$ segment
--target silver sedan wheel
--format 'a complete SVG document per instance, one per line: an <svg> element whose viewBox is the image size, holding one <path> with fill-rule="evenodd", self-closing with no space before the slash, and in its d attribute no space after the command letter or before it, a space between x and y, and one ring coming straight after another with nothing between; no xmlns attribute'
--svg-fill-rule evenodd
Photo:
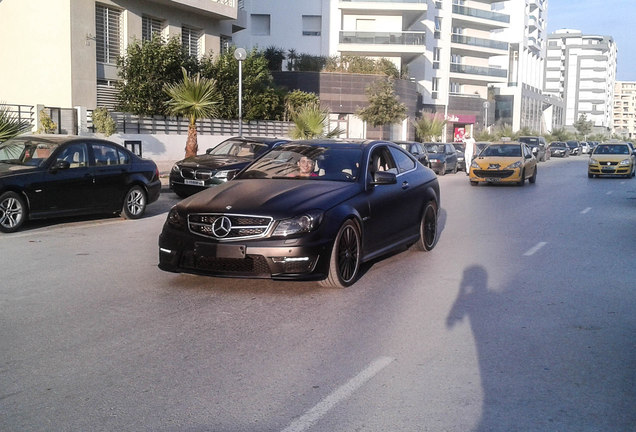
<svg viewBox="0 0 636 432"><path fill-rule="evenodd" d="M17 231L22 225L25 219L26 213L26 208L23 200L16 192L7 192L0 196L0 231L9 233Z"/></svg>
<svg viewBox="0 0 636 432"><path fill-rule="evenodd" d="M125 218L130 219L135 219L139 218L144 214L146 207L147 203L146 194L144 190L139 186L133 186L127 193L125 197L123 209L123 213Z"/></svg>

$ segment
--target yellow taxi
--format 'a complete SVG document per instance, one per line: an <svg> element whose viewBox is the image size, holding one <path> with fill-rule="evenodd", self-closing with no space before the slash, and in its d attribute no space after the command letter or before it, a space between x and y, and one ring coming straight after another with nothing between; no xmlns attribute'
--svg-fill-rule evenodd
<svg viewBox="0 0 636 432"><path fill-rule="evenodd" d="M624 176L628 178L634 177L636 173L636 157L634 151L628 143L618 142L602 143L596 146L590 155L588 163L588 177L592 178L596 176L607 175L615 175Z"/></svg>
<svg viewBox="0 0 636 432"><path fill-rule="evenodd" d="M479 154L473 161L470 167L469 174L470 183L474 186L480 183L513 183L523 187L527 178L530 183L535 183L537 175L537 161L529 146L523 143L511 141L500 142L492 143L482 150Z"/></svg>

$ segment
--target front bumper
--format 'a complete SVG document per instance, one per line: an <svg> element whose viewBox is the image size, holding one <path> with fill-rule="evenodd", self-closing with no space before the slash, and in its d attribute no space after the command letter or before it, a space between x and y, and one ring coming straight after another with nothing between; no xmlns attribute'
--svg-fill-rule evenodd
<svg viewBox="0 0 636 432"><path fill-rule="evenodd" d="M331 242L320 238L316 235L290 239L254 239L220 243L176 229L166 223L159 239L159 268L164 271L224 277L251 278L265 278L295 280L322 280L327 276L331 247Z"/></svg>
<svg viewBox="0 0 636 432"><path fill-rule="evenodd" d="M513 169L491 170L477 169L470 167L469 178L471 182L505 183L519 182L521 179L521 169L517 168Z"/></svg>
<svg viewBox="0 0 636 432"><path fill-rule="evenodd" d="M615 163L612 165L608 165L605 163L597 163L595 164L588 164L588 174L591 175L623 175L621 176L631 175L633 169L631 164L627 165L622 165Z"/></svg>

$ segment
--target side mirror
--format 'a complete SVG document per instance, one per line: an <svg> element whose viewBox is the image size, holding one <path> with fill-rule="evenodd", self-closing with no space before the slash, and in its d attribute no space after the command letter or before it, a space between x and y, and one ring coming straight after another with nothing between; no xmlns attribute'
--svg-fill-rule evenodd
<svg viewBox="0 0 636 432"><path fill-rule="evenodd" d="M396 174L391 172L385 171L379 171L374 174L374 177L372 183L374 185L393 184L397 184Z"/></svg>
<svg viewBox="0 0 636 432"><path fill-rule="evenodd" d="M62 170L69 169L71 164L67 161L63 160L58 160L51 166L50 171L53 172L57 172L58 170Z"/></svg>

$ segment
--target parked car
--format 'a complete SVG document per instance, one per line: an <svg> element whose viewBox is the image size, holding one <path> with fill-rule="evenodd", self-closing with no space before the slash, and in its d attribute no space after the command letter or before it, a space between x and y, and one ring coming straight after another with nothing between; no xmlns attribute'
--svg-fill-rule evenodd
<svg viewBox="0 0 636 432"><path fill-rule="evenodd" d="M357 280L362 263L413 244L425 251L433 249L437 239L437 223L440 204L440 190L436 175L399 146L385 141L363 141L313 140L292 142L279 145L248 166L229 182L184 199L170 210L159 238L159 268L166 271L229 277L318 280L325 286L338 287L350 286ZM302 176L297 163L308 158L314 163L306 176Z"/></svg>
<svg viewBox="0 0 636 432"><path fill-rule="evenodd" d="M547 144L544 137L540 136L520 136L517 141L528 145L539 162L546 161L550 155L547 149Z"/></svg>
<svg viewBox="0 0 636 432"><path fill-rule="evenodd" d="M569 157L570 152L569 148L565 142L560 141L556 141L550 143L548 148L551 156L558 157Z"/></svg>
<svg viewBox="0 0 636 432"><path fill-rule="evenodd" d="M159 199L161 185L157 166L153 161L142 159L123 147L110 141L76 136L54 136L24 135L6 141L0 145L0 231L7 233L19 230L27 220L64 216L107 213L121 213L125 218L135 219L143 216L147 205Z"/></svg>
<svg viewBox="0 0 636 432"><path fill-rule="evenodd" d="M569 154L572 155L577 156L581 154L581 149L579 141L575 140L569 140L565 142L569 150Z"/></svg>
<svg viewBox="0 0 636 432"><path fill-rule="evenodd" d="M457 153L454 146L449 143L425 143L429 158L430 166L438 175L442 176L449 172L456 173L458 169Z"/></svg>
<svg viewBox="0 0 636 432"><path fill-rule="evenodd" d="M604 143L597 145L590 157L588 164L588 178L604 175L623 176L630 178L634 177L636 170L636 155L634 151L628 143L620 142L613 142L611 143Z"/></svg>
<svg viewBox="0 0 636 432"><path fill-rule="evenodd" d="M175 163L170 174L170 189L180 197L184 198L195 193L224 183L233 175L239 171L263 153L279 144L290 141L286 139L255 137L232 137L220 143L215 147L210 148L203 154L181 160Z"/></svg>
<svg viewBox="0 0 636 432"><path fill-rule="evenodd" d="M463 143L453 143L454 148L455 147L457 155L457 159L458 169L460 171L466 171L465 150L465 144Z"/></svg>
<svg viewBox="0 0 636 432"><path fill-rule="evenodd" d="M422 143L414 141L392 141L401 147L405 150L412 154L421 164L430 168L430 164L426 147Z"/></svg>
<svg viewBox="0 0 636 432"><path fill-rule="evenodd" d="M580 145L581 154L586 154L590 152L590 147L587 141L582 141L581 140Z"/></svg>
<svg viewBox="0 0 636 432"><path fill-rule="evenodd" d="M507 141L506 142L492 143L482 151L478 157L474 159L470 167L469 178L471 185L475 186L480 183L515 183L520 186L524 186L526 178L531 183L535 183L537 176L537 161L528 145L523 143Z"/></svg>

